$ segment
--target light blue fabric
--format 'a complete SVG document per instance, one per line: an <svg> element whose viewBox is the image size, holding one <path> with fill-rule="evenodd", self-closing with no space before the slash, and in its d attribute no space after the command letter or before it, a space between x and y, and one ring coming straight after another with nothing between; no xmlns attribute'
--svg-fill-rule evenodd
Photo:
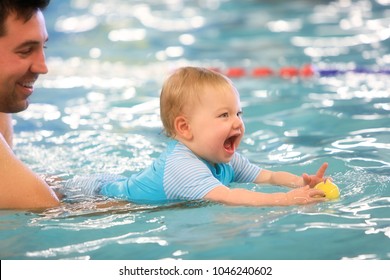
<svg viewBox="0 0 390 280"><path fill-rule="evenodd" d="M85 185L89 193L98 193L105 196L115 198L136 202L163 202L183 200L196 200L201 199L210 191L216 187L223 185L227 186L233 182L253 182L261 170L260 168L252 164L245 158L236 152L230 162L213 165L199 158L190 150L184 145L177 141L173 140L168 143L167 149L155 160L151 166L129 178L121 176L117 177L107 174L100 174L100 180L99 176L91 178L92 182L87 179L79 180L79 184ZM98 186L90 187L94 184L98 184Z"/></svg>

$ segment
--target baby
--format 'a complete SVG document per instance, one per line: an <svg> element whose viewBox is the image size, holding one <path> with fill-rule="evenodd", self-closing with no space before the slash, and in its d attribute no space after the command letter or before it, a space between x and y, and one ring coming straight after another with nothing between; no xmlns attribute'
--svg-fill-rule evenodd
<svg viewBox="0 0 390 280"><path fill-rule="evenodd" d="M67 184L77 184L90 194L99 194L109 197L142 203L157 203L188 200L206 200L231 205L256 206L282 206L304 204L325 201L323 191L312 188L318 183L324 180L324 175L328 165L324 162L315 175L307 175L297 176L287 172L265 170L251 163L236 151L245 132L239 94L229 79L221 74L207 69L196 67L185 67L177 70L167 79L162 88L160 99L160 109L163 126L166 134L170 139L166 149L154 162L150 167L128 178L116 175L97 175L85 178L77 178ZM232 182L280 185L292 188L289 192L267 193L256 192L241 188L228 188Z"/></svg>

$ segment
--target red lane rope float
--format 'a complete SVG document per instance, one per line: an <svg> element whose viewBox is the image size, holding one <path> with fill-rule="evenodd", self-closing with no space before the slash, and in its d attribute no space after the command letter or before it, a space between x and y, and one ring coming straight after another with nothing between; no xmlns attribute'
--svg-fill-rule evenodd
<svg viewBox="0 0 390 280"><path fill-rule="evenodd" d="M277 71L276 71L269 67L254 67L251 71L247 71L244 67L230 67L223 71L217 68L209 68L212 70L222 73L231 78L240 78L249 76L259 78L264 78L273 76L277 75L283 78L304 77L309 77L314 76L315 72L311 65L305 65L300 68L295 67L291 66L282 67Z"/></svg>
<svg viewBox="0 0 390 280"><path fill-rule="evenodd" d="M274 75L274 71L270 68L266 67L257 67L252 70L252 76L255 77L266 77Z"/></svg>
<svg viewBox="0 0 390 280"><path fill-rule="evenodd" d="M272 68L263 66L259 67L253 67L250 71L242 67L230 67L223 71L218 68L208 68L221 73L231 78L253 77L256 78L265 78L275 76L288 79L300 77L301 78L309 78L316 75L322 77L336 76L342 74L344 74L348 72L364 74L381 74L390 75L390 69L380 70L374 70L367 68L356 67L356 68L348 70L332 69L333 68L325 69L319 69L310 64L306 64L300 67L288 66L281 67L277 72Z"/></svg>
<svg viewBox="0 0 390 280"><path fill-rule="evenodd" d="M285 78L290 78L298 76L300 72L298 68L290 66L286 66L279 69L279 76Z"/></svg>
<svg viewBox="0 0 390 280"><path fill-rule="evenodd" d="M247 75L246 72L247 71L243 68L237 67L231 67L226 70L226 76L230 77L237 78L243 77Z"/></svg>

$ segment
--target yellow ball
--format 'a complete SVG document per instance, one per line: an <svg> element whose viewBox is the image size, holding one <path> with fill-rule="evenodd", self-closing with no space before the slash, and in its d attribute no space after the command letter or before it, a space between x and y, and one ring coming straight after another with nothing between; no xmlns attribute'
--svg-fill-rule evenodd
<svg viewBox="0 0 390 280"><path fill-rule="evenodd" d="M326 182L321 182L316 185L315 188L323 191L328 199L334 199L339 198L340 194L338 187L328 179L324 181Z"/></svg>

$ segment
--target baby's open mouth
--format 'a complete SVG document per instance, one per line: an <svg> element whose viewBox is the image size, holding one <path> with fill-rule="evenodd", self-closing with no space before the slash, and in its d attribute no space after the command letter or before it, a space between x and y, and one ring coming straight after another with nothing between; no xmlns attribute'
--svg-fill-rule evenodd
<svg viewBox="0 0 390 280"><path fill-rule="evenodd" d="M236 146L236 141L238 137L237 135L233 136L232 136L226 139L224 143L224 147L226 151L230 153L234 153Z"/></svg>

